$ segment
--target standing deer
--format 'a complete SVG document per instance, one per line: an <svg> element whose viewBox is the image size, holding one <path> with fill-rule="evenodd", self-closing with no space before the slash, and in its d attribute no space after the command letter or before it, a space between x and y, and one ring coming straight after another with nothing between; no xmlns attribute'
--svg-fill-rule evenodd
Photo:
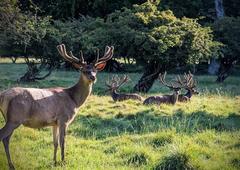
<svg viewBox="0 0 240 170"><path fill-rule="evenodd" d="M187 90L187 93L183 95L184 94L180 94L178 97L178 101L183 102L191 101L190 100L193 94L199 94L199 92L195 89L196 87L196 80L193 79L193 75L189 72L189 74L184 74L184 81L179 77L178 76L178 80L177 82L181 85L182 85L185 90Z"/></svg>
<svg viewBox="0 0 240 170"><path fill-rule="evenodd" d="M182 86L178 86L175 84L174 86L172 82L170 84L165 82L166 71L163 75L162 75L163 74L159 74L159 79L161 83L162 84L167 87L171 89L172 91L173 89L173 94L171 95L154 96L151 96L144 100L143 104L147 105L150 104L155 104L159 105L164 103L167 104L173 104L173 105L178 101L179 91L181 90Z"/></svg>
<svg viewBox="0 0 240 170"><path fill-rule="evenodd" d="M69 88L59 88L61 87L47 89L25 88L18 87L9 89L0 93L0 111L2 113L6 123L4 127L0 131L0 140L3 142L8 162L9 169L15 169L10 157L9 146L9 142L13 132L16 128L22 125L32 128L39 128L48 126L52 126L53 133L54 153L53 159L56 165L57 160L56 159L58 144L60 144L61 152L61 160L64 161L64 149L66 130L68 126L73 120L80 107L84 103L91 92L93 83L96 81L96 77L97 71L103 70L108 60L112 58L114 47L107 47L104 56L99 59L99 55L92 64L87 64L84 60L82 53L79 59L73 56L72 52L68 53L67 54L65 44L57 45L58 53L66 60L73 64L75 68L81 71L80 79L75 85Z"/></svg>
<svg viewBox="0 0 240 170"><path fill-rule="evenodd" d="M117 91L119 88L121 86L129 80L129 77L125 75L120 79L118 77L114 76L112 78L111 82L108 82L108 81L105 83L108 88L108 91L112 92L111 93L112 99L115 101L122 101L130 99L134 100L143 101L143 98L139 95L135 93L131 94L118 93Z"/></svg>

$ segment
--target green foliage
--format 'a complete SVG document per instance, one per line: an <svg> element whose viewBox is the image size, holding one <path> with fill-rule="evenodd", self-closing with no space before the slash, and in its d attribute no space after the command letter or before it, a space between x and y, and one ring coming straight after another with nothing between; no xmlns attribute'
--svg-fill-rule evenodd
<svg viewBox="0 0 240 170"><path fill-rule="evenodd" d="M16 5L18 1L10 1L6 0L6 3L10 6L1 6L1 11L7 11L6 15L1 15L1 24L3 24L0 30L1 39L0 41L1 55L12 56L33 56L42 60L51 60L47 62L54 62L54 58L57 53L55 48L59 41L57 38L60 36L53 36L57 35L57 31L51 23L51 17L48 16L44 17L37 16L36 14L22 12ZM11 16L9 20L5 20L7 16Z"/></svg>
<svg viewBox="0 0 240 170"><path fill-rule="evenodd" d="M116 55L123 56L132 57L136 59L142 59L146 61L157 61L163 64L173 65L190 63L188 64L198 63L203 60L205 60L212 56L218 56L219 49L222 45L220 43L213 41L212 32L209 27L205 28L198 24L196 20L187 18L179 19L175 17L171 11L159 11L156 5L149 2L147 2L141 5L135 5L133 9L124 8L120 11L117 11L109 15L106 22L95 28L94 31L88 31L84 32L84 37L82 42L84 42L85 46L93 46L102 47L103 44L113 44L116 48Z"/></svg>
<svg viewBox="0 0 240 170"><path fill-rule="evenodd" d="M40 12L41 15L49 15L53 16L54 19L61 19L78 18L82 16L82 15L86 16L97 17L105 17L109 14L124 7L126 7L130 8L134 4L140 4L146 1L144 0L63 0L59 1L53 0L40 0L42 1L37 0L34 0L30 1L25 1L21 2L22 6L23 6L22 9L27 10L31 10L30 6L34 5L35 4L40 7L41 11Z"/></svg>
<svg viewBox="0 0 240 170"><path fill-rule="evenodd" d="M225 17L222 19L218 20L213 24L213 28L216 39L221 42L225 45L225 48L223 52L226 58L227 57L238 59L240 58L239 54L240 52L240 17L235 17L237 18L231 17Z"/></svg>
<svg viewBox="0 0 240 170"><path fill-rule="evenodd" d="M38 17L30 13L26 14L22 12L18 9L19 17L14 20L13 24L14 30L11 26L9 30L4 32L2 42L3 47L1 47L2 51L9 51L14 53L13 50L17 50L21 54L31 55L54 62L60 60L55 56L58 56L56 48L56 44L63 43L67 44L69 50L73 50L76 53L79 49L83 49L87 54L91 56L96 48L104 49L106 45L115 45L115 56L121 56L129 58L133 58L144 63L151 61L156 61L167 66L172 66L198 63L206 60L212 56L218 56L219 50L221 44L217 42L213 41L211 28L207 27L203 27L194 19L185 18L177 19L171 11L159 11L157 4L147 2L140 5L134 5L132 9L123 8L110 14L106 19L87 17L82 17L78 20L73 19L65 21L53 20L49 17Z"/></svg>

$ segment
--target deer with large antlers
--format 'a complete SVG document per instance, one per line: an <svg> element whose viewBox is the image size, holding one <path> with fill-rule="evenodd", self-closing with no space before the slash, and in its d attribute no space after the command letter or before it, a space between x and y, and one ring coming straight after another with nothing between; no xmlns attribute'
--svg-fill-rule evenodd
<svg viewBox="0 0 240 170"><path fill-rule="evenodd" d="M173 94L171 95L154 96L151 96L144 100L143 104L147 105L151 104L155 104L159 105L164 103L167 104L173 104L173 105L178 101L179 91L181 90L182 86L177 85L172 83L173 82L169 83L166 83L165 79L166 73L166 72L163 74L159 74L159 79L161 83L162 84L167 87L171 89L172 91L173 89Z"/></svg>
<svg viewBox="0 0 240 170"><path fill-rule="evenodd" d="M112 58L114 48L107 46L104 56L101 58L97 57L94 62L87 64L84 60L82 53L79 59L73 56L72 52L68 53L67 54L65 44L57 45L57 50L62 57L73 65L77 69L81 71L80 79L75 85L69 88L52 88L48 89L26 88L17 87L6 90L0 93L0 111L2 113L6 123L4 127L0 131L0 140L3 142L8 162L9 168L14 170L14 166L10 158L9 143L11 137L15 129L21 125L23 125L32 128L39 128L49 126L51 126L53 131L54 157L53 158L56 165L56 157L58 145L60 144L61 152L61 160L64 161L64 151L66 130L68 126L73 120L81 105L86 101L92 90L92 86L96 79L97 72L103 70L108 60Z"/></svg>
<svg viewBox="0 0 240 170"><path fill-rule="evenodd" d="M140 95L135 93L130 94L120 93L116 91L124 84L128 81L129 81L129 77L126 75L124 75L124 76L120 78L116 76L113 76L111 80L111 82L107 81L105 82L107 83L105 83L108 88L108 91L112 92L111 93L112 99L115 101L122 101L131 99L134 100L143 101L143 99Z"/></svg>
<svg viewBox="0 0 240 170"><path fill-rule="evenodd" d="M185 73L183 78L185 79L183 81L179 76L178 79L177 83L178 83L183 86L184 89L187 90L187 93L183 95L184 94L180 94L178 97L178 101L183 102L191 101L190 100L192 96L192 95L199 94L199 93L196 89L196 80L193 79L193 76L190 71L188 74Z"/></svg>

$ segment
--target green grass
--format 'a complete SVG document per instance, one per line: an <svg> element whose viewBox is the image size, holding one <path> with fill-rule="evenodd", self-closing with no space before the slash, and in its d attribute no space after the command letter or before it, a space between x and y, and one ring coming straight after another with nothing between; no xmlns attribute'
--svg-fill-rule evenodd
<svg viewBox="0 0 240 170"><path fill-rule="evenodd" d="M193 97L191 103L178 103L174 106L167 105L157 106L144 106L140 103L135 101L113 102L109 94L105 94L104 81L112 75L108 73L98 73L98 80L93 89L93 93L88 99L84 106L80 110L75 119L68 129L66 147L66 163L60 163L55 168L52 161L53 155L53 148L51 132L51 128L37 129L31 129L22 126L15 131L11 141L11 153L13 161L17 169L119 169L209 169L240 169L240 90L239 86L240 82L240 77L236 76L229 77L223 84L215 84L216 76L197 76L199 90L201 94ZM55 72L45 80L38 82L27 84L17 84L16 81L19 76L23 74L26 68L24 64L0 64L0 90L15 86L34 87L42 88L60 86L66 87L74 84L79 77L79 73L60 71ZM145 97L155 94L165 94L170 93L168 89L162 86L156 81L149 94L144 94ZM142 74L132 73L129 75L132 81L121 89L122 91L129 92ZM0 169L7 169L7 162L3 146L1 143L0 148ZM0 117L0 128L4 125L3 117ZM60 155L58 151L58 160L60 160ZM169 75L170 79L175 75Z"/></svg>

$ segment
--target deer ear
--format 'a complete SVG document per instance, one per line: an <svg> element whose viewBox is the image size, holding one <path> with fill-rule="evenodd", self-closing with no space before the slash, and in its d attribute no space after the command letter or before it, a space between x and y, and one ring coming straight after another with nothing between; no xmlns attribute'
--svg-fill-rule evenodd
<svg viewBox="0 0 240 170"><path fill-rule="evenodd" d="M98 71L102 71L105 67L106 66L106 62L105 62L98 64L95 66Z"/></svg>

